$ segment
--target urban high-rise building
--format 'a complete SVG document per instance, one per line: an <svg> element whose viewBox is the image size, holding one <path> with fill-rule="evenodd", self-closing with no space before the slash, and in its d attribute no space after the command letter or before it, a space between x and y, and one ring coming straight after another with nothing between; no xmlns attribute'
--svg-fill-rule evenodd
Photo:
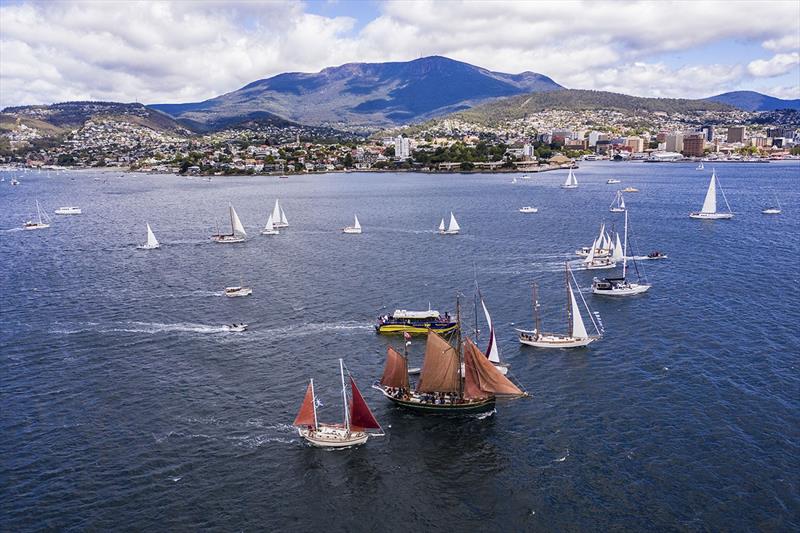
<svg viewBox="0 0 800 533"><path fill-rule="evenodd" d="M746 130L744 126L733 126L728 128L727 135L727 143L740 143L744 142Z"/></svg>
<svg viewBox="0 0 800 533"><path fill-rule="evenodd" d="M683 134L679 132L674 132L666 135L665 141L666 147L665 147L667 152L677 152L679 153L683 151Z"/></svg>
<svg viewBox="0 0 800 533"><path fill-rule="evenodd" d="M408 138L400 136L395 139L395 157L399 159L406 159L410 157L410 143Z"/></svg>
<svg viewBox="0 0 800 533"><path fill-rule="evenodd" d="M705 141L706 138L704 133L694 133L686 136L683 140L683 147L682 154L688 157L701 157L704 155Z"/></svg>

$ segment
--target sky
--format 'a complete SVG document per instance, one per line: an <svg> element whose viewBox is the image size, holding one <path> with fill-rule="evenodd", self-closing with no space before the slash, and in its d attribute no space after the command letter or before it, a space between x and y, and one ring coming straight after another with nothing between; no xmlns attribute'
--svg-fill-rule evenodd
<svg viewBox="0 0 800 533"><path fill-rule="evenodd" d="M565 87L614 91L638 96L700 98L734 90L753 90L783 98L800 98L800 2L794 0L660 1L612 0L572 1L340 0L300 1L78 1L0 0L0 107L84 100L154 103L199 102L283 72L316 72L326 67L353 62L405 61L429 55L442 55L495 71L513 73L532 71L547 75Z"/></svg>

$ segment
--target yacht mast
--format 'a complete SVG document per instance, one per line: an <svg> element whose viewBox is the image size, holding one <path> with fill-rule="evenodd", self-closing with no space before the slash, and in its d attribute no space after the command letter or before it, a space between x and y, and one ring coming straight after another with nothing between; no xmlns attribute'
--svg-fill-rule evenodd
<svg viewBox="0 0 800 533"><path fill-rule="evenodd" d="M628 212L626 208L625 212L624 227L624 234L623 257L623 279L627 278L626 277L627 253L628 228Z"/></svg>
<svg viewBox="0 0 800 533"><path fill-rule="evenodd" d="M315 430L318 430L317 410L316 399L314 389L313 378L311 378L310 381L312 396L312 401L314 417L314 424Z"/></svg>
<svg viewBox="0 0 800 533"><path fill-rule="evenodd" d="M573 337L573 328L572 309L569 276L568 264L565 262L565 277L566 299L567 319L568 325L568 333L569 337Z"/></svg>
<svg viewBox="0 0 800 533"><path fill-rule="evenodd" d="M343 404L344 414L344 418L345 424L348 434L350 433L350 421L348 411L348 405L347 396L344 378L343 367L343 361L340 357L339 361L340 365L340 369L342 388Z"/></svg>

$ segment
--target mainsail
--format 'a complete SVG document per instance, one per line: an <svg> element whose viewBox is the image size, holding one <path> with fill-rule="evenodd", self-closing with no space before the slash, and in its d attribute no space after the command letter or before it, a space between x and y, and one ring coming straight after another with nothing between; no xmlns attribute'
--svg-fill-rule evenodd
<svg viewBox="0 0 800 533"><path fill-rule="evenodd" d="M354 215L354 226L352 226L356 229L361 229L361 226L357 217L357 215Z"/></svg>
<svg viewBox="0 0 800 533"><path fill-rule="evenodd" d="M352 399L350 406L350 415L349 417L351 429L355 431L362 431L368 429L381 429L380 425L375 418L357 387L351 375L350 380Z"/></svg>
<svg viewBox="0 0 800 533"><path fill-rule="evenodd" d="M446 231L445 230L445 224L444 219L443 217L440 223L439 228L438 228L440 232Z"/></svg>
<svg viewBox="0 0 800 533"><path fill-rule="evenodd" d="M314 397L313 382L310 382L307 389L303 402L299 411L293 424L295 426L312 426L316 427L317 423L314 402L315 401Z"/></svg>
<svg viewBox="0 0 800 533"><path fill-rule="evenodd" d="M624 257L623 248L621 243L620 238L618 233L616 233L616 240L611 258L613 262L623 261Z"/></svg>
<svg viewBox="0 0 800 533"><path fill-rule="evenodd" d="M575 338L580 339L588 338L588 333L586 329L581 315L580 308L575 297L570 283L568 281L567 286L571 302L571 316L570 335Z"/></svg>
<svg viewBox="0 0 800 533"><path fill-rule="evenodd" d="M280 218L281 224L284 226L289 226L287 218L283 209L281 207L280 212Z"/></svg>
<svg viewBox="0 0 800 533"><path fill-rule="evenodd" d="M149 248L154 248L159 246L159 242L157 240L148 223L147 224L147 239L146 246Z"/></svg>
<svg viewBox="0 0 800 533"><path fill-rule="evenodd" d="M578 184L577 180L572 168L570 168L569 171L568 175L563 185L569 187L576 187Z"/></svg>
<svg viewBox="0 0 800 533"><path fill-rule="evenodd" d="M489 343L486 350L486 354L489 360L493 363L500 363L499 351L496 340L495 333L490 315L482 297L481 298L481 303L489 329Z"/></svg>
<svg viewBox="0 0 800 533"><path fill-rule="evenodd" d="M232 205L229 205L233 234L238 237L246 237L246 233L244 228L235 210Z"/></svg>
<svg viewBox="0 0 800 533"><path fill-rule="evenodd" d="M272 231L274 230L273 217L271 213L268 217L264 230L267 231Z"/></svg>
<svg viewBox="0 0 800 533"><path fill-rule="evenodd" d="M455 218L453 213L451 212L450 220L449 222L448 231L459 231L460 227L457 222Z"/></svg>
<svg viewBox="0 0 800 533"><path fill-rule="evenodd" d="M380 382L383 386L398 388L406 390L410 389L407 366L407 359L391 347L387 347L387 357L382 378Z"/></svg>
<svg viewBox="0 0 800 533"><path fill-rule="evenodd" d="M716 177L715 172L712 172L712 176L710 180L706 196L702 207L701 212L706 213L716 213L717 210L716 205Z"/></svg>
<svg viewBox="0 0 800 533"><path fill-rule="evenodd" d="M274 222L278 222L281 221L281 216L282 210L280 206L279 201L277 198L275 204L272 214L272 218Z"/></svg>
<svg viewBox="0 0 800 533"><path fill-rule="evenodd" d="M435 332L429 330L423 364L417 389L420 392L459 392L459 357L456 349Z"/></svg>
<svg viewBox="0 0 800 533"><path fill-rule="evenodd" d="M477 347L471 339L467 338L464 344L465 377L464 390L464 397L468 399L482 398L493 395L522 396L526 393L522 391L507 378L503 376Z"/></svg>

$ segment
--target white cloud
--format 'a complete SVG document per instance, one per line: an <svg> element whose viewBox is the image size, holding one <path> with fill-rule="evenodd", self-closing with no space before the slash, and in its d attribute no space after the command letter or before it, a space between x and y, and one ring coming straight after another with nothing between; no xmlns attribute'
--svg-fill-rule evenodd
<svg viewBox="0 0 800 533"><path fill-rule="evenodd" d="M389 1L381 5L381 14L355 34L355 19L346 16L328 17L309 13L305 4L289 1L190 2L186 1L48 2L31 1L0 5L0 106L82 99L154 102L198 101L231 91L253 81L287 71L313 71L347 62L405 60L432 54L444 55L493 70L508 72L537 71L569 87L604 89L649 96L701 96L746 85L751 76L774 76L787 66L786 57L797 63L797 37L800 33L800 3L779 1L765 2L729 1L723 8L715 1L673 2L630 1L622 5L613 0L541 2L433 1ZM703 46L732 39L778 53L772 58L727 67L701 54ZM669 66L663 57L683 51L689 64Z"/></svg>
<svg viewBox="0 0 800 533"><path fill-rule="evenodd" d="M749 63L747 69L750 74L757 77L773 77L785 74L795 68L800 62L800 52L778 54L767 60L756 60Z"/></svg>

